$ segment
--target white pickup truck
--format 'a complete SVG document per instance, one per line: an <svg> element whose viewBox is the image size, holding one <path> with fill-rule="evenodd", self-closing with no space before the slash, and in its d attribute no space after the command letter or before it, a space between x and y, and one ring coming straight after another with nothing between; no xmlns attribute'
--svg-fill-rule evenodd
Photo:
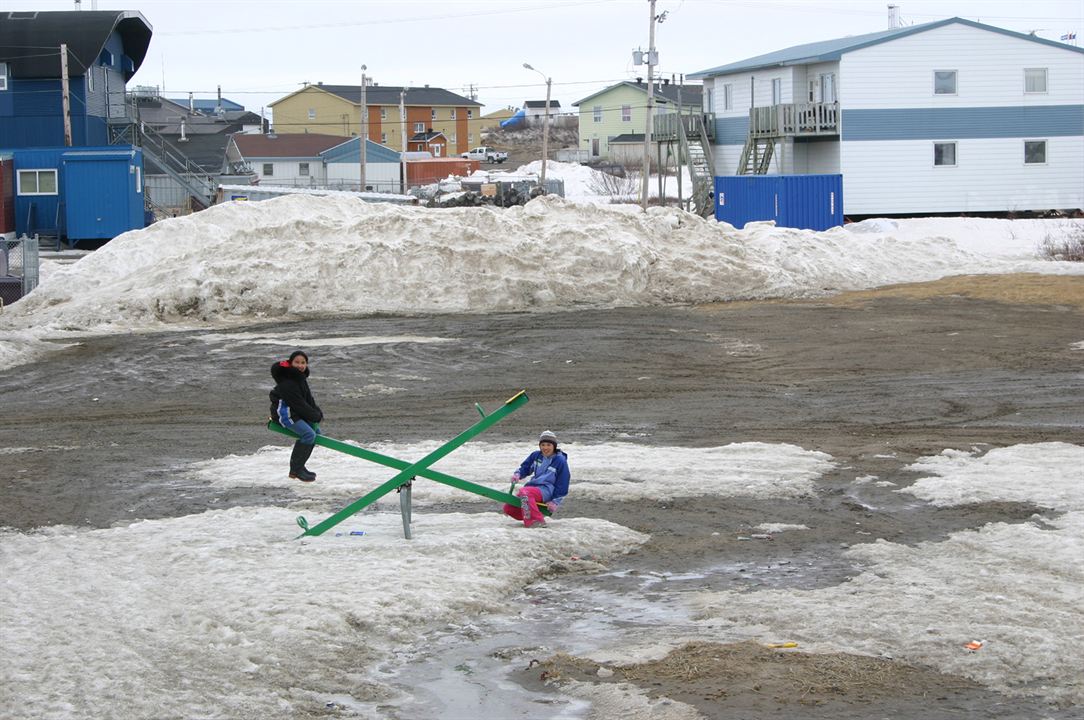
<svg viewBox="0 0 1084 720"><path fill-rule="evenodd" d="M478 147L461 154L462 158L474 160L489 163L502 163L507 160L508 156L506 152L498 151L491 147Z"/></svg>

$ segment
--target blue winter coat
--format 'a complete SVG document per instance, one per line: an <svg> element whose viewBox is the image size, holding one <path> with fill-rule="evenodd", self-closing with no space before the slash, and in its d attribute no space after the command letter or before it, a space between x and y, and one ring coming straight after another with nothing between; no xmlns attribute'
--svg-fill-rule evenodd
<svg viewBox="0 0 1084 720"><path fill-rule="evenodd" d="M521 478L532 477L524 484L528 486L537 487L541 490L543 502L548 502L552 501L559 505L567 495L569 490L570 474L567 462L567 456L562 450L557 450L548 460L539 449L529 455L519 467L518 472Z"/></svg>

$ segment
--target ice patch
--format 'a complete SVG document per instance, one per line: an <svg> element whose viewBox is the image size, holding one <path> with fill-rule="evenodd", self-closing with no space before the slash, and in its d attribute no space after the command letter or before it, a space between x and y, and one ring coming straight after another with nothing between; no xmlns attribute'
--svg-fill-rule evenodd
<svg viewBox="0 0 1084 720"><path fill-rule="evenodd" d="M957 532L944 541L922 543L913 547L882 541L852 547L846 554L867 569L843 585L818 590L705 593L694 602L706 624L722 622L751 636L785 636L801 642L801 647L818 652L857 652L876 656L886 655L968 677L996 690L1022 695L1036 695L1060 702L1084 702L1084 643L1084 565L1084 486L1079 468L1084 467L1084 448L1063 443L1045 443L996 449L980 457L970 452L949 451L917 461L911 468L937 472L906 490L940 504L1001 500L1031 502L1071 511L1054 519L1013 524L993 522L980 529ZM977 638L987 641L981 652L967 653L962 645Z"/></svg>
<svg viewBox="0 0 1084 720"><path fill-rule="evenodd" d="M896 492L908 493L942 506L995 501L1029 502L1062 510L1084 510L1084 447L1060 442L1050 442L991 449L986 454L948 449L938 455L920 458L906 469L919 472L933 473L932 477L925 477Z"/></svg>
<svg viewBox="0 0 1084 720"><path fill-rule="evenodd" d="M394 336L355 336L327 337L307 336L275 337L264 334L248 332L246 333L208 333L201 335L200 339L210 342L240 342L252 344L273 345L298 348L327 347L349 347L384 344L412 343L417 344L435 344L456 342L456 339L439 337L406 335Z"/></svg>
<svg viewBox="0 0 1084 720"><path fill-rule="evenodd" d="M835 466L829 455L787 444L739 443L710 448L650 447L628 443L613 442L602 445L561 445L568 454L572 479L568 503L580 498L620 501L657 500L708 495L724 497L746 496L788 498L813 494L815 480ZM302 497L342 497L344 493L358 496L389 479L396 471L353 457L318 447L307 466L319 475L317 483L303 484L287 479L289 445L263 448L253 455L232 456L190 465L193 474L217 485L233 486L290 487ZM532 448L522 443L491 443L473 442L437 463L433 469L505 492L509 489L510 477ZM469 493L423 478L413 485L412 500L420 505L479 500ZM365 448L406 461L420 459L439 446L436 442L412 444L368 443ZM394 494L381 501L386 507L399 506Z"/></svg>
<svg viewBox="0 0 1084 720"><path fill-rule="evenodd" d="M771 523L761 523L754 528L763 533L773 534L791 530L807 530L810 528L803 524Z"/></svg>

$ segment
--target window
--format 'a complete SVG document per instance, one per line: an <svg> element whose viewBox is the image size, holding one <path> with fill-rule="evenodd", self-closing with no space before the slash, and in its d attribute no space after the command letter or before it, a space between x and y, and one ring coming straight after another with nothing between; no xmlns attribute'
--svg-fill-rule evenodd
<svg viewBox="0 0 1084 720"><path fill-rule="evenodd" d="M467 119L473 119L473 110L468 108L467 113Z"/></svg>
<svg viewBox="0 0 1084 720"><path fill-rule="evenodd" d="M453 133L450 138L450 143L455 144L457 144L457 133Z"/></svg>
<svg viewBox="0 0 1084 720"><path fill-rule="evenodd" d="M468 144L473 144L474 142L474 137L473 133L469 133L468 136Z"/></svg>
<svg viewBox="0 0 1084 720"><path fill-rule="evenodd" d="M380 117L383 121L387 119L387 108L385 107L381 107L380 110Z"/></svg>
<svg viewBox="0 0 1084 720"><path fill-rule="evenodd" d="M954 70L950 71L934 71L934 94L939 95L953 95L957 94L957 72Z"/></svg>
<svg viewBox="0 0 1084 720"><path fill-rule="evenodd" d="M956 150L957 142L945 142L943 143L934 143L934 166L956 166Z"/></svg>
<svg viewBox="0 0 1084 720"><path fill-rule="evenodd" d="M733 110L733 85L729 83L723 85L723 110Z"/></svg>
<svg viewBox="0 0 1084 720"><path fill-rule="evenodd" d="M387 144L387 133L382 131L381 136L381 141L380 139L381 144Z"/></svg>
<svg viewBox="0 0 1084 720"><path fill-rule="evenodd" d="M53 169L18 170L18 187L17 191L19 195L57 195L57 171Z"/></svg>
<svg viewBox="0 0 1084 720"><path fill-rule="evenodd" d="M451 112L450 119L455 120L457 119L457 111L455 108L451 108L450 114Z"/></svg>
<svg viewBox="0 0 1084 720"><path fill-rule="evenodd" d="M299 163L298 168L298 172L299 176L305 177L310 175L310 167L309 163L305 162L306 163Z"/></svg>
<svg viewBox="0 0 1084 720"><path fill-rule="evenodd" d="M1031 141L1024 141L1024 164L1046 164L1046 151L1047 141L1043 140L1035 140Z"/></svg>
<svg viewBox="0 0 1084 720"><path fill-rule="evenodd" d="M431 109L431 120L436 120L437 118L437 113L436 109Z"/></svg>
<svg viewBox="0 0 1084 720"><path fill-rule="evenodd" d="M1024 93L1045 93L1048 91L1047 78L1047 68L1024 68Z"/></svg>
<svg viewBox="0 0 1084 720"><path fill-rule="evenodd" d="M311 120L315 120L316 118L316 110L313 108L309 108L308 111L308 119Z"/></svg>
<svg viewBox="0 0 1084 720"><path fill-rule="evenodd" d="M621 108L621 118L622 122L631 122L631 105L622 105Z"/></svg>
<svg viewBox="0 0 1084 720"><path fill-rule="evenodd" d="M595 105L592 109L594 123L601 123L603 118L602 115L602 105Z"/></svg>
<svg viewBox="0 0 1084 720"><path fill-rule="evenodd" d="M778 105L782 103L782 82L780 78L774 78L771 83L772 101L772 105Z"/></svg>
<svg viewBox="0 0 1084 720"><path fill-rule="evenodd" d="M96 67L92 66L93 67L88 68L86 74L87 91L93 94L94 90L94 79Z"/></svg>
<svg viewBox="0 0 1084 720"><path fill-rule="evenodd" d="M135 177L135 189L137 193L143 192L142 177L141 168L137 166L133 166L134 173Z"/></svg>
<svg viewBox="0 0 1084 720"><path fill-rule="evenodd" d="M415 122L413 128L415 133L421 133L425 132L425 123L421 122Z"/></svg>
<svg viewBox="0 0 1084 720"><path fill-rule="evenodd" d="M8 86L8 68L7 63L0 62L0 91L7 90Z"/></svg>
<svg viewBox="0 0 1084 720"><path fill-rule="evenodd" d="M262 173L264 177L269 177L273 176L273 170L274 168L273 163L263 163L263 171Z"/></svg>

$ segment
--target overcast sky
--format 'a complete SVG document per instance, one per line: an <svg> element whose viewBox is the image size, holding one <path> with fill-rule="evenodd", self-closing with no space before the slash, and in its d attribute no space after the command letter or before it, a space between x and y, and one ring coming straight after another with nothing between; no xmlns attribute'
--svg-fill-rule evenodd
<svg viewBox="0 0 1084 720"><path fill-rule="evenodd" d="M631 51L648 46L649 0L522 0L454 1L298 0L294 2L243 0L127 0L98 0L97 8L141 11L155 30L146 60L129 85L163 85L168 96L212 97L220 84L224 95L254 111L301 87L303 82L359 85L362 63L379 85L436 85L468 96L472 84L485 112L545 97L544 78L522 67L528 62L553 79L553 96L568 111L572 103L614 82L646 75L646 68L632 65ZM887 27L887 3L880 0L657 0L656 13L667 17L655 27L661 74L667 77L702 70L797 44L882 30ZM1064 33L1084 30L1084 1L1070 0L900 0L903 24L917 24L956 16L1056 40ZM3 10L73 10L72 0L0 0ZM90 10L92 0L83 0L83 10Z"/></svg>

